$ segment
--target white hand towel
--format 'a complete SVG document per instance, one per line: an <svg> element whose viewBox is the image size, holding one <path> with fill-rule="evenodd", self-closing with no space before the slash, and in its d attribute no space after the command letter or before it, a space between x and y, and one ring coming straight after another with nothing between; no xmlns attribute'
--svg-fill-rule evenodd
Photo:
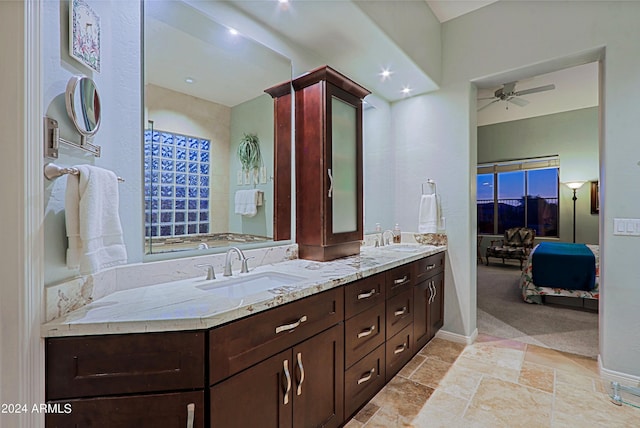
<svg viewBox="0 0 640 428"><path fill-rule="evenodd" d="M419 210L419 218L418 233L436 233L438 224L438 211L437 196L434 194L430 195L422 195Z"/></svg>
<svg viewBox="0 0 640 428"><path fill-rule="evenodd" d="M240 190L236 191L235 198L235 213L248 217L252 217L257 214L258 198L259 190L255 189L251 189L249 190Z"/></svg>
<svg viewBox="0 0 640 428"><path fill-rule="evenodd" d="M67 179L67 186L65 196L65 219L69 246L67 252L67 267L73 269L79 268L81 274L90 274L106 268L126 263L127 259L126 248L123 241L122 230L119 215L119 200L117 176L111 171L89 165L80 165L75 167L80 171L79 176L68 174Z"/></svg>

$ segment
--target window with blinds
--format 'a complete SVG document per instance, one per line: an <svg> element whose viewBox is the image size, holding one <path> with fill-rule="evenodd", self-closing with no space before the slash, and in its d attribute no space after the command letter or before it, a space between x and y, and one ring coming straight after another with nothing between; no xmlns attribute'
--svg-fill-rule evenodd
<svg viewBox="0 0 640 428"><path fill-rule="evenodd" d="M514 227L528 227L536 230L536 236L558 237L559 196L559 156L508 161L477 165L477 196L478 234L503 234L505 230Z"/></svg>

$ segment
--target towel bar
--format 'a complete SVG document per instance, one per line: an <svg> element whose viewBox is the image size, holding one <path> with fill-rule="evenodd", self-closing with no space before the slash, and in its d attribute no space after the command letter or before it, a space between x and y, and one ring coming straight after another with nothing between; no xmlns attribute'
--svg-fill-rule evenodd
<svg viewBox="0 0 640 428"><path fill-rule="evenodd" d="M44 177L51 181L66 174L79 175L79 170L74 167L62 167L53 163L47 163L44 167ZM122 177L117 177L118 182L123 182L125 181Z"/></svg>

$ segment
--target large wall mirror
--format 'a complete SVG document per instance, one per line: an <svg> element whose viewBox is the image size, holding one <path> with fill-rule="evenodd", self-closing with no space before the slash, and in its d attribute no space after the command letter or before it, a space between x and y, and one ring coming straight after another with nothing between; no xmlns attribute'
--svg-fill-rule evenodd
<svg viewBox="0 0 640 428"><path fill-rule="evenodd" d="M274 196L274 107L272 97L263 91L277 84L291 80L292 67L289 59L213 20L205 2L169 0L151 0L143 3L144 97L145 252L150 253L236 246L260 246L273 240ZM247 139L252 141L250 151L254 150L257 139L261 156L256 165L243 169L238 149L242 143L245 150Z"/></svg>

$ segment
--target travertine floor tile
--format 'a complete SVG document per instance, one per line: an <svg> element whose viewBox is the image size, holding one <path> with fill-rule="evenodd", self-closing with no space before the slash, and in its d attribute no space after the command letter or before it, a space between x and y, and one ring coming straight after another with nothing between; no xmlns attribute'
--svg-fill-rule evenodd
<svg viewBox="0 0 640 428"><path fill-rule="evenodd" d="M425 361L426 357L418 354L412 358L412 360L403 367L398 374L399 375L408 378L410 378L413 372Z"/></svg>
<svg viewBox="0 0 640 428"><path fill-rule="evenodd" d="M593 377L599 377L599 371L597 361L590 358L578 355L566 353L546 348L533 345L528 345L525 355L525 361L547 366L562 370Z"/></svg>
<svg viewBox="0 0 640 428"><path fill-rule="evenodd" d="M375 413L379 410L379 406L371 402L369 402L352 418L364 424L370 420Z"/></svg>
<svg viewBox="0 0 640 428"><path fill-rule="evenodd" d="M468 408L463 418L463 421L489 427L549 427L551 420L551 416L553 395L534 389L490 377L484 377L480 383L475 394L471 400Z"/></svg>
<svg viewBox="0 0 640 428"><path fill-rule="evenodd" d="M381 408L370 421L370 422L377 418L383 409L385 414L394 414L401 415L410 421L416 416L424 404L434 391L434 389L396 375L371 401Z"/></svg>
<svg viewBox="0 0 640 428"><path fill-rule="evenodd" d="M520 371L516 369L502 366L489 361L485 361L475 358L470 358L463 354L456 362L456 367L460 367L475 371L482 374L496 378L501 379L515 383L517 383L520 375Z"/></svg>
<svg viewBox="0 0 640 428"><path fill-rule="evenodd" d="M418 368L413 373L410 377L411 380L433 388L437 388L440 382L447 374L452 365L452 364L430 357L425 359L424 363Z"/></svg>
<svg viewBox="0 0 640 428"><path fill-rule="evenodd" d="M449 363L453 363L465 348L466 345L445 340L438 338L434 338L418 353L428 357L436 358Z"/></svg>
<svg viewBox="0 0 640 428"><path fill-rule="evenodd" d="M365 428L413 428L411 421L414 417L408 417L403 414L393 411L392 409L382 408L374 416L365 426Z"/></svg>
<svg viewBox="0 0 640 428"><path fill-rule="evenodd" d="M363 424L355 419L356 418L352 418L351 420L347 422L344 426L344 428L360 428L364 427L364 424Z"/></svg>
<svg viewBox="0 0 640 428"><path fill-rule="evenodd" d="M468 404L467 400L436 390L426 403L412 423L416 427L439 427L446 428L458 426L462 426L462 416Z"/></svg>
<svg viewBox="0 0 640 428"><path fill-rule="evenodd" d="M492 346L490 343L476 343L466 347L462 355L463 357L472 358L488 364L493 364L500 367L520 370L525 354L525 352L521 350L509 348Z"/></svg>
<svg viewBox="0 0 640 428"><path fill-rule="evenodd" d="M454 364L445 377L440 382L438 388L444 392L461 398L468 399L473 395L483 375L473 370L467 369L462 367L458 367Z"/></svg>
<svg viewBox="0 0 640 428"><path fill-rule="evenodd" d="M531 387L550 393L554 393L554 370L551 368L528 362L524 362L517 382L522 385Z"/></svg>

